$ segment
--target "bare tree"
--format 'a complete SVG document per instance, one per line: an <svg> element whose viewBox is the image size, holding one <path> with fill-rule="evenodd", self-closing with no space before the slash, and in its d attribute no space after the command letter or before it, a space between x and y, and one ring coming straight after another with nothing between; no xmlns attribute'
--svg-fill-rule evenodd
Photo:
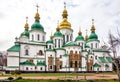
<svg viewBox="0 0 120 82"><path fill-rule="evenodd" d="M116 73L118 76L119 82L120 82L120 69L119 71L120 66L119 68L119 63L116 61L119 61L117 57L119 56L117 55L119 51L120 43L120 33L118 29L117 30L117 35L116 36L114 35L110 32L109 34L109 38L110 50L111 50L113 54L113 58L110 54L108 55L112 58L114 67L116 68Z"/></svg>

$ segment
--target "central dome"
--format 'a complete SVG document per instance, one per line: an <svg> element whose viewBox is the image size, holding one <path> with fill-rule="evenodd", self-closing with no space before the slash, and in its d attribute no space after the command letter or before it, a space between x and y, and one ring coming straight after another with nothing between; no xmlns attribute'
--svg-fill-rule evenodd
<svg viewBox="0 0 120 82"><path fill-rule="evenodd" d="M71 24L67 21L67 18L63 18L63 20L60 24L59 28L61 29L66 28L71 28Z"/></svg>
<svg viewBox="0 0 120 82"><path fill-rule="evenodd" d="M31 30L39 30L44 31L44 29L42 25L41 25L39 21L36 20L34 24L31 26Z"/></svg>

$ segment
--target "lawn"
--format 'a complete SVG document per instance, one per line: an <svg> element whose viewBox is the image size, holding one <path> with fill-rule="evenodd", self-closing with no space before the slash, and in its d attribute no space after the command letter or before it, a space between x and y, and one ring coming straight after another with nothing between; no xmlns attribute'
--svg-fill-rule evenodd
<svg viewBox="0 0 120 82"><path fill-rule="evenodd" d="M52 79L48 80L38 80L26 79L23 79L19 80L15 80L11 82L117 82L119 81L115 79L107 80L103 79L99 80L100 79L96 80L50 80Z"/></svg>

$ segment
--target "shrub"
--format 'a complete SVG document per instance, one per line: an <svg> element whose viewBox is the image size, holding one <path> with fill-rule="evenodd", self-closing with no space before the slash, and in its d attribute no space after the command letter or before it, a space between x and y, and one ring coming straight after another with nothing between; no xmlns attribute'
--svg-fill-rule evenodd
<svg viewBox="0 0 120 82"><path fill-rule="evenodd" d="M17 77L16 80L24 79L22 77Z"/></svg>
<svg viewBox="0 0 120 82"><path fill-rule="evenodd" d="M13 80L15 78L11 77L8 77L8 80Z"/></svg>

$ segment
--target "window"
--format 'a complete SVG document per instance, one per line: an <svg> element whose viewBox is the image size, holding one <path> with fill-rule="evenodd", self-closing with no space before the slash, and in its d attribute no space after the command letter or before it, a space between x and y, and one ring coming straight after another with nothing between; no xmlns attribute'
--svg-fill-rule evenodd
<svg viewBox="0 0 120 82"><path fill-rule="evenodd" d="M77 44L80 46L80 43Z"/></svg>
<svg viewBox="0 0 120 82"><path fill-rule="evenodd" d="M51 49L51 45L49 45L49 49Z"/></svg>
<svg viewBox="0 0 120 82"><path fill-rule="evenodd" d="M63 35L63 40L64 42L62 43L65 43L65 35Z"/></svg>
<svg viewBox="0 0 120 82"><path fill-rule="evenodd" d="M52 69L52 66L50 66L50 69Z"/></svg>
<svg viewBox="0 0 120 82"><path fill-rule="evenodd" d="M60 39L58 39L58 46L60 49Z"/></svg>
<svg viewBox="0 0 120 82"><path fill-rule="evenodd" d="M72 35L71 33L70 39L72 42Z"/></svg>
<svg viewBox="0 0 120 82"><path fill-rule="evenodd" d="M97 60L97 56L95 56L96 61Z"/></svg>
<svg viewBox="0 0 120 82"><path fill-rule="evenodd" d="M44 68L40 67L40 71L41 70Z"/></svg>
<svg viewBox="0 0 120 82"><path fill-rule="evenodd" d="M77 54L77 51L74 52Z"/></svg>
<svg viewBox="0 0 120 82"><path fill-rule="evenodd" d="M60 65L60 69L62 69L62 65Z"/></svg>
<svg viewBox="0 0 120 82"><path fill-rule="evenodd" d="M77 67L77 61L75 61L75 67Z"/></svg>
<svg viewBox="0 0 120 82"><path fill-rule="evenodd" d="M32 40L34 40L34 35L32 35Z"/></svg>
<svg viewBox="0 0 120 82"><path fill-rule="evenodd" d="M43 55L42 49L41 51L40 49L38 55Z"/></svg>
<svg viewBox="0 0 120 82"><path fill-rule="evenodd" d="M55 40L55 48L56 46L56 38Z"/></svg>
<svg viewBox="0 0 120 82"><path fill-rule="evenodd" d="M40 35L38 33L37 38L39 42L40 39Z"/></svg>
<svg viewBox="0 0 120 82"><path fill-rule="evenodd" d="M28 67L26 67L26 70L28 70Z"/></svg>
<svg viewBox="0 0 120 82"><path fill-rule="evenodd" d="M25 50L25 55L28 55L28 49Z"/></svg>
<svg viewBox="0 0 120 82"><path fill-rule="evenodd" d="M43 35L43 41L45 41L45 37Z"/></svg>
<svg viewBox="0 0 120 82"><path fill-rule="evenodd" d="M62 58L62 55L60 55L60 58Z"/></svg>
<svg viewBox="0 0 120 82"><path fill-rule="evenodd" d="M96 49L97 47L97 42L96 44Z"/></svg>
<svg viewBox="0 0 120 82"><path fill-rule="evenodd" d="M72 67L72 61L70 61L70 67Z"/></svg>
<svg viewBox="0 0 120 82"><path fill-rule="evenodd" d="M91 43L91 48L93 48L93 43Z"/></svg>
<svg viewBox="0 0 120 82"><path fill-rule="evenodd" d="M69 40L69 35L67 35L67 43Z"/></svg>

